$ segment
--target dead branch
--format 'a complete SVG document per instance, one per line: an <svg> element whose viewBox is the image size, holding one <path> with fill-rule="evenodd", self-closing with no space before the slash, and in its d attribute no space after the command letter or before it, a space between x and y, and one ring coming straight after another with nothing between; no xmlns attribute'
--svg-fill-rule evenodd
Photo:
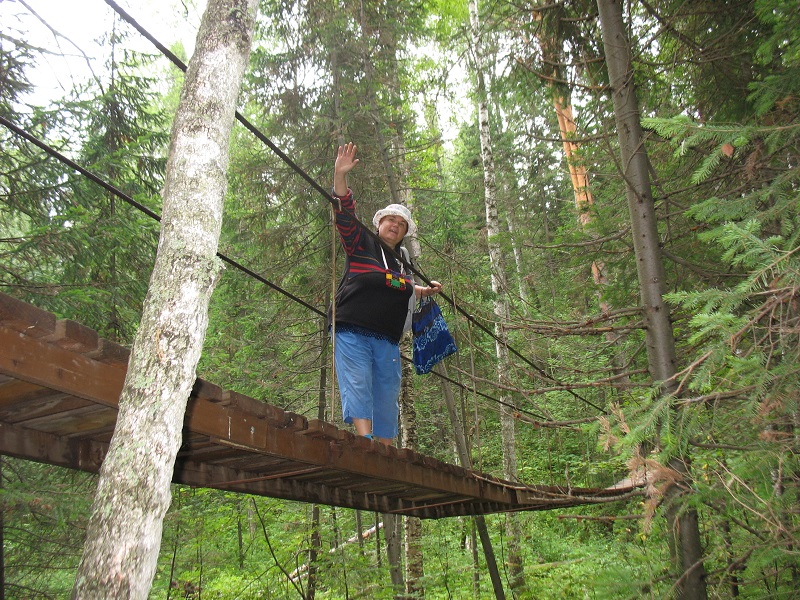
<svg viewBox="0 0 800 600"><path fill-rule="evenodd" d="M621 520L636 520L644 518L644 515L631 515L609 516L599 516L577 515L557 515L557 519L575 519L582 522L583 520L590 521L611 522Z"/></svg>
<svg viewBox="0 0 800 600"><path fill-rule="evenodd" d="M381 522L370 528L349 538L341 544L338 545L328 550L328 554L334 554L343 548L359 541L360 540L365 540L372 536L379 529L383 528L383 522ZM310 566L307 562L294 570L289 576L290 580L295 581L299 578L305 576Z"/></svg>
<svg viewBox="0 0 800 600"><path fill-rule="evenodd" d="M726 399L743 397L747 394L753 392L756 388L756 386L746 386L746 387L726 392L718 392L686 399L682 399L675 404L680 405L686 405L691 404L713 402Z"/></svg>

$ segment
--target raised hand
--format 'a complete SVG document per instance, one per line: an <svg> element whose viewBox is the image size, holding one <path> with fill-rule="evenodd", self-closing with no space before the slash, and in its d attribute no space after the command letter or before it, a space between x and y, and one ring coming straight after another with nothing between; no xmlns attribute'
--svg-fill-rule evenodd
<svg viewBox="0 0 800 600"><path fill-rule="evenodd" d="M348 187L347 182L347 173L355 167L360 160L354 157L358 148L351 142L343 146L339 146L334 168L334 193L340 196L347 194Z"/></svg>

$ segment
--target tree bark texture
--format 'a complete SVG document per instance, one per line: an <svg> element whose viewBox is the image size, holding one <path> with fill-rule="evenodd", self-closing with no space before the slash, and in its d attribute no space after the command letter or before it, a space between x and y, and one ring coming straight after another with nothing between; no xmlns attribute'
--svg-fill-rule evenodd
<svg viewBox="0 0 800 600"><path fill-rule="evenodd" d="M424 566L422 550L422 527L420 518L410 517L403 517L402 522L404 530L405 575L404 580L406 594L410 597L417 598L424 598L424 589L421 584L424 573ZM402 367L403 373L400 400L400 425L401 447L416 450L418 446L418 437L417 418L414 401L413 388L413 368L410 362L404 361ZM406 335L402 341L403 354L412 355L411 335Z"/></svg>
<svg viewBox="0 0 800 600"><path fill-rule="evenodd" d="M386 541L386 549L392 586L398 594L404 587L403 574L401 560L401 547L400 516L390 513L385 513L382 515L384 526L384 533Z"/></svg>
<svg viewBox="0 0 800 600"><path fill-rule="evenodd" d="M656 217L649 176L648 161L640 120L627 37L623 21L621 0L598 0L605 57L610 80L616 123L630 215L637 271L646 329L647 354L651 375L656 382L667 382L676 372L676 358L673 332L668 307L664 304L665 277L658 235Z"/></svg>
<svg viewBox="0 0 800 600"><path fill-rule="evenodd" d="M630 45L624 25L622 0L597 0L604 48L612 96L633 235L633 240L644 320L646 325L646 341L649 370L653 379L663 384L663 394L676 390L675 382L670 379L677 373L675 343L668 307L664 304L665 278L658 237L655 208L651 192L647 157L641 127L630 53ZM672 491L666 495L667 515L676 543L678 570L682 572L678 581L677 592L679 597L686 600L706 600L707 594L697 511L681 505L681 491L674 485ZM689 474L688 464L678 458L673 458L668 464L688 480Z"/></svg>
<svg viewBox="0 0 800 600"><path fill-rule="evenodd" d="M306 596L306 600L314 600L316 591L317 577L317 559L321 549L320 518L320 510L319 505L313 504L311 512L310 533L308 563L308 580ZM326 318L321 318L319 331L320 361L318 404L317 419L326 420L327 408L327 398L326 393L328 380L327 375L328 354L327 333L327 322ZM329 305L331 292L327 287L325 294L325 306Z"/></svg>
<svg viewBox="0 0 800 600"><path fill-rule="evenodd" d="M222 220L230 137L242 78L249 57L257 4L256 0L210 0L199 30L196 50L189 67L172 130L164 192L162 225L156 260L143 310L141 324L133 344L126 379L120 399L117 424L101 470L82 558L72 593L73 598L148 598L160 548L163 519L171 500L170 487L175 458L181 443L185 407L194 382L207 326L209 300L222 268L216 256Z"/></svg>
<svg viewBox="0 0 800 600"><path fill-rule="evenodd" d="M594 204L594 198L591 190L588 170L578 157L580 145L577 141L577 128L575 122L570 88L561 82L566 81L561 65L566 63L563 48L564 40L553 34L549 35L543 34L538 37L543 53L548 58L547 63L550 68L546 81L549 86L560 132L566 165L570 174L578 222L582 228L586 228L593 220L591 209ZM604 262L592 261L591 268L594 284L600 288L608 284ZM600 312L607 313L611 308L599 291L597 295ZM616 344L618 336L612 332L607 332L605 338L609 344ZM620 372L618 365L624 364L624 360L616 357L614 367Z"/></svg>
<svg viewBox="0 0 800 600"><path fill-rule="evenodd" d="M487 235L494 302L497 367L498 377L501 388L508 388L510 367L506 333L504 324L509 321L508 290L505 264L499 238L501 232L497 204L497 190L490 124L489 104L485 80L485 62L481 37L481 26L477 0L469 0L469 9L477 85L478 123L484 177ZM501 431L503 446L503 456L504 478L512 481L517 479L515 420L509 407L510 399L504 395L501 399ZM516 589L523 585L523 570L519 546L520 534L517 517L512 514L507 517L508 562L511 588Z"/></svg>

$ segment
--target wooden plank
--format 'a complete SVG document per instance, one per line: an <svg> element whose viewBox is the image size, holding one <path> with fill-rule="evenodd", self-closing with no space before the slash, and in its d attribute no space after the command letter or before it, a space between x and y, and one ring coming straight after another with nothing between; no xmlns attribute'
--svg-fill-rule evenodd
<svg viewBox="0 0 800 600"><path fill-rule="evenodd" d="M102 461L107 451L107 444L94 442L90 440L70 440L48 433L15 426L0 422L0 452L12 456L73 469L91 472L98 472Z"/></svg>
<svg viewBox="0 0 800 600"><path fill-rule="evenodd" d="M297 435L287 431L268 427L265 423L243 414L236 415L237 411L198 399L191 402L188 409L185 424L191 430L237 443L256 452L264 452L271 455L289 457L308 464L323 465L351 473L357 473L389 482L450 491L462 495L511 504L516 502L516 491L500 486L490 487L474 479L455 476L451 473L429 468L424 468L410 462L390 458L390 455L399 456L396 449L363 440L379 453L373 454L361 452L352 445ZM329 451L332 446L336 446L336 452Z"/></svg>
<svg viewBox="0 0 800 600"><path fill-rule="evenodd" d="M96 331L74 321L67 319L61 319L56 322L53 334L44 337L42 338L60 347L73 352L84 353L99 349L100 339Z"/></svg>
<svg viewBox="0 0 800 600"><path fill-rule="evenodd" d="M412 506L399 501L394 501L368 494L353 493L347 490L338 489L301 481L291 478L253 480L248 472L237 471L203 463L194 463L187 461L180 464L180 479L184 481L206 481L213 482L208 487L279 498L380 512L391 512L397 510L413 510Z"/></svg>
<svg viewBox="0 0 800 600"><path fill-rule="evenodd" d="M129 349L114 342L101 338L98 345L97 349L87 352L85 356L104 363L115 364L120 364L127 365L130 353Z"/></svg>
<svg viewBox="0 0 800 600"><path fill-rule="evenodd" d="M34 422L28 421L22 424L28 428L34 428L70 438L72 437L96 439L100 437L106 438L105 441L109 441L116 424L116 412L97 404L93 404L83 408L61 413L56 416Z"/></svg>
<svg viewBox="0 0 800 600"><path fill-rule="evenodd" d="M0 294L0 322L3 326L32 337L40 337L52 334L55 329L56 319L53 314L36 307L6 294Z"/></svg>
<svg viewBox="0 0 800 600"><path fill-rule="evenodd" d="M0 384L0 415L13 410L21 405L29 405L41 399L54 395L53 390L47 387L24 381L13 379L8 379Z"/></svg>
<svg viewBox="0 0 800 600"><path fill-rule="evenodd" d="M126 366L118 364L106 364L48 343L44 343L28 336L4 327L0 327L0 346L3 350L0 354L0 372L65 393L116 408L125 378Z"/></svg>
<svg viewBox="0 0 800 600"><path fill-rule="evenodd" d="M383 459L393 454L399 456L396 449L386 448L379 444L370 444L370 448L387 456L358 452L349 444L337 443L336 453L332 453L326 440L298 436L291 430L271 428L267 421L208 400L192 399L187 408L185 424L190 430L227 440L258 452L287 457L313 465L329 465L348 472L436 489L450 490L463 495L486 496L487 491L475 482L433 469L423 468L406 461L390 459L388 464ZM62 392L95 401L116 408L124 380L125 368L99 362L81 355L74 354L51 344L41 342L5 328L0 328L0 346L8 349L0 357L0 371L17 376L40 385L48 385ZM495 501L513 503L514 497L501 487L494 496Z"/></svg>
<svg viewBox="0 0 800 600"><path fill-rule="evenodd" d="M13 424L36 429L45 429L45 427L37 427L37 423L43 423L67 420L73 421L87 408L94 410L110 410L99 406L95 403L84 399L80 399L70 395L48 390L49 394L35 400L29 399L14 406L12 410L2 412L3 421ZM113 412L111 417L115 419Z"/></svg>

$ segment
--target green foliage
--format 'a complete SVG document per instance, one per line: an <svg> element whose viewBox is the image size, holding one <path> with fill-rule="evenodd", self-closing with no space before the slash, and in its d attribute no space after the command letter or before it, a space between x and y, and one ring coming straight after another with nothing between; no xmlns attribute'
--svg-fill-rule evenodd
<svg viewBox="0 0 800 600"><path fill-rule="evenodd" d="M515 229L498 236L508 269L509 343L542 370L514 357L506 389L497 388L496 342L444 302L442 308L461 349L447 364L463 388L456 389L474 463L491 474L503 473L498 398L508 401L518 414L516 452L522 482L603 487L624 479L636 459L653 459L657 474L673 456L690 460L693 493L683 499L699 512L711 596L774 597L791 594L797 537L796 435L798 240L798 16L794 0L630 4L636 80L643 118L677 348L678 392L665 398L650 382L625 190L616 149L594 3L582 1L529 7L485 5L482 26L490 56L491 119L501 220L511 216ZM390 198L390 175L414 203L425 275L442 280L458 307L493 329L494 300L485 231L484 174L468 89L466 2L341 3L264 2L241 108L258 128L327 189L336 144L356 140L362 162L350 178L364 221ZM134 332L156 244L158 225L4 131L0 159L0 284L17 295L125 342ZM159 210L167 131L181 77L143 56L121 52L126 40L116 38L109 78L41 109L18 114L26 69L39 54L17 35L1 37L0 109L152 209ZM311 537L311 508L295 503L175 486L151 597L300 598L285 574L306 563ZM302 414L332 419L329 379L320 383L320 368L330 362L323 320L278 291L228 266L214 295L199 374L215 383ZM665 598L671 593L666 522L655 502L621 503L519 515L525 587L519 598ZM234 132L220 251L324 312L342 264L334 265L328 203L241 127ZM69 593L93 482L18 460L4 469L7 573L14 597L64 597ZM374 540L339 546L357 530L355 512L322 507L318 598L392 597L388 567ZM482 553L474 559L472 523L466 518L422 523L425 598L493 597ZM438 382L431 376L414 380L420 451L453 462L452 435ZM576 126L573 165L586 169L593 203L578 208L552 103L572 99ZM501 565L509 549L504 515L486 519ZM664 482L658 479L648 491L657 502ZM606 280L594 280L592 269L602 268Z"/></svg>
<svg viewBox="0 0 800 600"><path fill-rule="evenodd" d="M749 99L753 102L756 116L764 116L774 110L783 111L793 104L796 111L800 69L800 20L795 5L789 0L758 0L755 4L755 12L761 22L769 28L769 33L762 38L755 54L756 63L769 68L769 72L760 80L753 81L750 85L751 94Z"/></svg>
<svg viewBox="0 0 800 600"><path fill-rule="evenodd" d="M84 534L96 477L55 467L2 457L0 461L0 472L2 479L0 494L3 510L4 558L5 576L4 585L5 597L10 599L64 597L69 595L82 548Z"/></svg>
<svg viewBox="0 0 800 600"><path fill-rule="evenodd" d="M2 284L21 291L20 295L29 299L48 290L38 303L42 308L79 320L114 341L131 342L148 280L140 275L151 271L157 234L157 224L87 179L75 176L66 167L53 159L43 162L27 148L12 156L17 164L5 170L5 204L16 214L25 215L9 224L15 235L4 236L3 245L9 268L5 269ZM72 118L86 127L86 136L74 147L80 164L146 206L157 210L167 137L165 117L154 107L153 80L138 73L151 62L139 55L126 55L123 62L109 64L112 84L106 89L75 90L76 99L57 103L51 108L35 110L30 120L44 125L32 132L54 145L65 144L71 124L62 129ZM16 170L25 164L33 164L33 169ZM47 185L39 177L47 177Z"/></svg>
<svg viewBox="0 0 800 600"><path fill-rule="evenodd" d="M25 41L24 32L20 31L9 23L7 32L0 39L0 60L2 60L3 68L0 78L0 115L7 118L17 117L15 104L21 101L25 94L34 88L27 78L26 71L34 60L35 53L33 47Z"/></svg>
<svg viewBox="0 0 800 600"><path fill-rule="evenodd" d="M778 432L786 431L798 408L786 386L795 386L797 364L796 337L791 324L796 321L795 296L800 271L797 259L797 196L783 193L783 180L797 177L789 170L783 176L773 179L768 189L757 189L733 199L717 197L699 202L686 213L709 226L698 238L719 249L720 259L736 277L728 286L673 292L665 298L689 317L682 326L692 353L686 359L693 366L684 374L681 385L689 395L676 400L682 408L679 421L662 414L664 446L682 455L691 454L703 465L697 480L698 500L722 507L723 519L739 520L738 507L750 507L758 516L760 530L788 527L788 532L777 536L788 541L794 537L798 526L785 507L798 499L795 485L777 492L774 483L777 467L794 454L786 437ZM726 542L748 550L747 572L762 572L771 561L776 574L775 585L767 584L771 594L786 584L792 567L785 542L779 542L777 548L738 529L735 542ZM771 515L783 515L783 524L778 526ZM702 180L713 175L712 170L696 179Z"/></svg>

